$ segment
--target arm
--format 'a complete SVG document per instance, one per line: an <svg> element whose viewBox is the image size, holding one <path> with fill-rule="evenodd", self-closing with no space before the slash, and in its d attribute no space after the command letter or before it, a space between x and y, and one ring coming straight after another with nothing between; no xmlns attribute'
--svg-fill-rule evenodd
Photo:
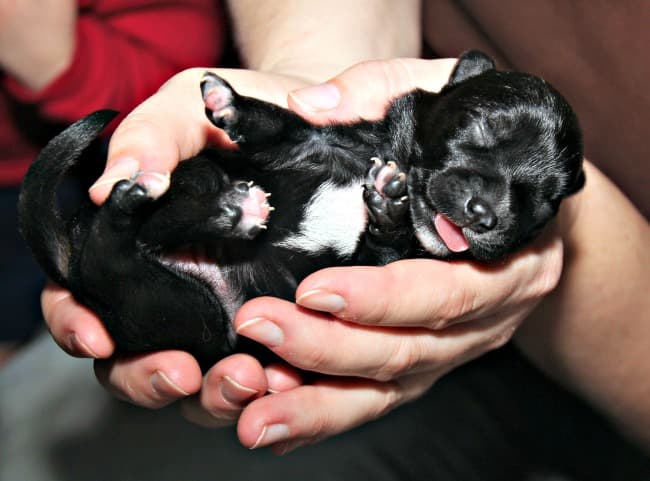
<svg viewBox="0 0 650 481"><path fill-rule="evenodd" d="M650 299L648 295L650 262L650 230L647 222L617 188L592 165L587 164L587 186L584 192L569 204L574 212L565 216L564 226L565 266L559 287L545 299L518 331L515 339L518 345L533 361L553 378L592 403L626 431L640 440L650 449L650 356Z"/></svg>
<svg viewBox="0 0 650 481"><path fill-rule="evenodd" d="M38 104L42 115L56 120L73 121L91 111L104 108L130 109L149 95L174 73L189 66L213 64L221 45L221 18L212 0L194 0L180 3L161 0L157 2L130 2L128 6L113 7L111 2L99 2L91 9L81 9L76 17L77 7L74 1L73 21L61 21L47 29L53 39L42 38L39 29L37 41L14 42L12 52L24 52L6 65L7 71L13 75L6 79L5 85L11 94L20 101ZM43 73L44 57L58 58L56 69L47 69ZM56 50L42 51L48 43L65 43ZM178 33L183 31L193 32L178 42ZM15 2L22 6L37 2ZM43 47L38 51L34 45ZM39 19L44 25L46 19Z"/></svg>
<svg viewBox="0 0 650 481"><path fill-rule="evenodd" d="M14 1L0 0L0 69L29 88L35 90L41 89L64 71L74 55L75 43L75 24L77 20L77 4L75 0L48 0L44 1L32 0Z"/></svg>
<svg viewBox="0 0 650 481"><path fill-rule="evenodd" d="M232 15L237 42L244 62L248 68L280 74L297 75L307 80L322 81L339 73L342 69L361 61L397 57L418 57L420 50L421 35L420 26L420 0L409 0L397 2L390 0L360 0L356 1L334 0L328 2L293 0L260 2L253 0L230 0L229 7Z"/></svg>

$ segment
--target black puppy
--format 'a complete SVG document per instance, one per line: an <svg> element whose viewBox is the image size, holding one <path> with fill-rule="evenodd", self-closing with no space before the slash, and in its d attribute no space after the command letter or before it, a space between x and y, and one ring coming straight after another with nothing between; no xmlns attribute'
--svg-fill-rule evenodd
<svg viewBox="0 0 650 481"><path fill-rule="evenodd" d="M204 368L241 347L230 325L235 311L245 300L266 294L292 299L297 284L308 274L326 266L353 264L382 264L409 256L468 257L485 262L502 257L530 241L556 213L562 199L583 187L581 132L573 111L559 93L542 80L527 74L495 71L493 61L477 51L464 54L441 93L415 91L393 101L383 121L316 127L286 109L237 94L223 79L206 73L201 85L207 116L239 145L237 150L212 150L181 163L172 176L169 191L157 199L148 193L144 177L118 182L103 207L86 204L65 224L56 203L56 184L113 116L113 112L98 112L79 121L50 142L35 161L24 182L19 207L22 233L47 274L100 316L121 351L133 352L174 348L191 352ZM273 213L265 193L272 193Z"/></svg>

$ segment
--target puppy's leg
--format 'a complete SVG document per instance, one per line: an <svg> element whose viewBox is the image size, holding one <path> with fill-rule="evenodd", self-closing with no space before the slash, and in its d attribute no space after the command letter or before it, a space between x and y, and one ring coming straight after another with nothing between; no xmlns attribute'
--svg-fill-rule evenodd
<svg viewBox="0 0 650 481"><path fill-rule="evenodd" d="M360 262L372 264L385 264L404 257L409 253L412 237L412 230L408 223L408 198L406 194L406 176L404 172L399 171L397 164L392 161L386 163L378 158L373 158L373 163L368 172L366 178L363 197L366 205L369 219L368 226L358 256Z"/></svg>
<svg viewBox="0 0 650 481"><path fill-rule="evenodd" d="M165 349L181 349L190 352L206 364L233 351L229 335L229 321L218 299L207 284L164 266L142 246L137 236L143 221L154 206L155 197L134 178L118 183L93 220L83 245L83 249L73 268L75 275L75 295L99 315L116 343L118 350L132 352Z"/></svg>
<svg viewBox="0 0 650 481"><path fill-rule="evenodd" d="M153 249L172 248L187 244L205 241L212 242L222 239L253 239L264 230L272 209L267 200L267 193L251 181L232 181L219 165L219 159L204 155L183 162L174 173L169 191L158 201L156 209L144 222L137 237L144 244Z"/></svg>
<svg viewBox="0 0 650 481"><path fill-rule="evenodd" d="M252 98L239 95L226 81L214 74L207 71L201 82L201 89L206 109L206 115L212 123L226 132L232 141L238 144L242 148L257 148L269 145L277 145L286 141L296 143L305 139L314 128L295 113L267 102Z"/></svg>

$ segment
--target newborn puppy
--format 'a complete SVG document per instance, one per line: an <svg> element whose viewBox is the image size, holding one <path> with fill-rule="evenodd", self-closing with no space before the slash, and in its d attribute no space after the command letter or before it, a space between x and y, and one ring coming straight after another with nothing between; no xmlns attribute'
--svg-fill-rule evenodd
<svg viewBox="0 0 650 481"><path fill-rule="evenodd" d="M561 95L541 79L523 73L497 72L491 59L478 52L468 52L460 58L447 85L439 94L417 90L393 101L384 120L315 127L289 111L256 99L240 96L227 82L208 72L200 84L208 118L239 146L234 150L208 150L181 163L172 175L169 191L158 198L147 190L147 173L117 183L105 204L98 208L88 201L67 221L62 220L56 200L56 185L115 114L107 111L94 113L68 128L45 147L25 178L18 206L23 235L46 273L99 315L122 353L176 348L193 353L204 369L236 350L251 350L232 332L231 321L240 304L251 298L268 294L292 300L297 284L310 273L327 266L359 264L381 265L405 257L472 258L482 262L500 258L529 242L556 214L562 199L580 189L584 183L581 134L576 117Z"/></svg>

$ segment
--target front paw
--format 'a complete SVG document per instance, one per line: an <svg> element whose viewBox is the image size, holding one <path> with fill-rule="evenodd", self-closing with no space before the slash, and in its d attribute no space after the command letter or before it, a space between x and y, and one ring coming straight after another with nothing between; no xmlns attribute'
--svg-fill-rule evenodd
<svg viewBox="0 0 650 481"><path fill-rule="evenodd" d="M243 141L243 136L237 130L237 123L239 114L235 105L235 100L237 95L232 87L224 80L218 76L210 72L206 72L203 76L200 83L202 95L205 106L205 112L208 118L213 124L227 133L232 141L236 143Z"/></svg>
<svg viewBox="0 0 650 481"><path fill-rule="evenodd" d="M399 171L397 164L392 161L386 162L374 156L373 162L367 174L364 186L364 200L367 207L370 220L369 230L373 233L377 233L395 230L405 219L408 213L408 202L406 176L404 172Z"/></svg>
<svg viewBox="0 0 650 481"><path fill-rule="evenodd" d="M131 178L122 180L116 183L113 188L108 201L111 205L123 213L129 215L133 215L144 206L150 204L162 195L169 188L170 176L154 172L149 172L137 171Z"/></svg>

